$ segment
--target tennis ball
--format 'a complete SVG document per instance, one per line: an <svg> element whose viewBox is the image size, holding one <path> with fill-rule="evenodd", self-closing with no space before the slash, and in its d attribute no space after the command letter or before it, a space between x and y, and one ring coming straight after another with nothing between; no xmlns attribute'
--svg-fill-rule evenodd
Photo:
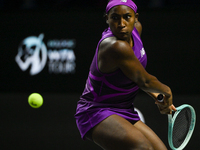
<svg viewBox="0 0 200 150"><path fill-rule="evenodd" d="M43 102L43 97L38 93L31 93L33 94L29 95L28 100L29 105L34 108L38 108L42 106Z"/></svg>

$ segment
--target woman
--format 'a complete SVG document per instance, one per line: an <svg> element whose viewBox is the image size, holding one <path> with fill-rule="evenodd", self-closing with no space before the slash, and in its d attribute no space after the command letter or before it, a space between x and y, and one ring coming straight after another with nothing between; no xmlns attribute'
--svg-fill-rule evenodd
<svg viewBox="0 0 200 150"><path fill-rule="evenodd" d="M176 110L172 103L172 93L169 87L163 84L155 77L146 72L145 68L147 60L146 55L140 36L142 29L141 25L138 19L137 7L133 1L129 0L110 0L107 5L106 10L106 21L109 26L110 27L103 32L102 37L97 46L96 52L90 68L89 74L84 91L78 103L75 116L77 125L83 139L89 139L93 141L102 148L108 150L130 150L134 149L141 150L151 149L158 150L165 150L167 149L158 136L146 125L141 121L137 113L134 109L133 101L139 89L141 89L146 92L154 98L159 109L162 114L166 114L171 113L172 110ZM161 103L156 100L158 93L164 94L164 102Z"/></svg>

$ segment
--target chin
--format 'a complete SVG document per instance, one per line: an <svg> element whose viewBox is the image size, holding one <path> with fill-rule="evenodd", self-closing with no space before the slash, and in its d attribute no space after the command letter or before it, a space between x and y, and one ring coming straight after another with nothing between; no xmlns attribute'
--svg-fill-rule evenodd
<svg viewBox="0 0 200 150"><path fill-rule="evenodd" d="M117 36L116 35L117 39L123 40L127 40L128 38L128 36L126 35L122 36Z"/></svg>

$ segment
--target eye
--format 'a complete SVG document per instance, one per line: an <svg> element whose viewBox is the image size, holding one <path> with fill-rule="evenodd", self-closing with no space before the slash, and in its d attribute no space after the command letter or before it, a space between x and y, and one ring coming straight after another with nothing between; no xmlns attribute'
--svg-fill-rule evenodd
<svg viewBox="0 0 200 150"><path fill-rule="evenodd" d="M110 17L114 20L118 20L120 18L117 16L112 16Z"/></svg>
<svg viewBox="0 0 200 150"><path fill-rule="evenodd" d="M129 15L125 15L124 17L125 19L129 19L133 16Z"/></svg>

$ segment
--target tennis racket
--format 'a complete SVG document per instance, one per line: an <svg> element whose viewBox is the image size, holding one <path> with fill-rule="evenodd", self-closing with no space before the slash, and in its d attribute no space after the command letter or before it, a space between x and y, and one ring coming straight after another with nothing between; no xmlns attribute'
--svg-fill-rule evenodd
<svg viewBox="0 0 200 150"><path fill-rule="evenodd" d="M188 143L191 137L195 127L196 120L196 116L195 111L193 107L187 104L184 104L176 108L177 110L176 112L172 112L172 114L168 114L168 139L169 145L172 150L183 150L184 148ZM164 98L165 97L161 94L160 93L157 97L158 101L162 102Z"/></svg>

